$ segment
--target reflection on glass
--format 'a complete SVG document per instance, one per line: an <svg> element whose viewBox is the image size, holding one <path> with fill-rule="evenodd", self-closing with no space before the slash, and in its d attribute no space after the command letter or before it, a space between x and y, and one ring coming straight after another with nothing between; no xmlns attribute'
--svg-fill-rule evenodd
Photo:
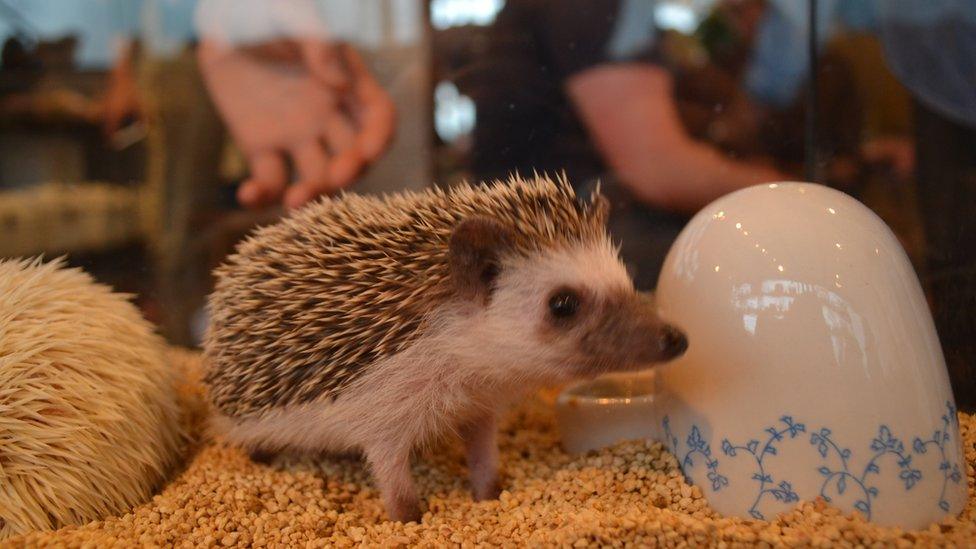
<svg viewBox="0 0 976 549"><path fill-rule="evenodd" d="M762 319L767 317L771 320L784 320L796 301L802 299L812 299L819 303L823 320L828 329L836 363L841 366L852 352L863 368L867 369L867 338L862 318L845 299L835 292L817 285L803 283L787 279L772 279L763 281L754 293L753 284L742 284L733 289L733 303L735 308L741 312L743 327L748 334L755 336L762 327ZM856 344L850 347L852 341Z"/></svg>
<svg viewBox="0 0 976 549"><path fill-rule="evenodd" d="M910 2L817 0L817 70L809 70L809 2L789 0L293 0L279 4L256 0L3 0L0 4L0 227L0 257L64 253L106 283L138 295L139 303L172 342L195 346L205 322L202 305L211 283L208 273L249 230L282 214L279 209L340 190L370 193L503 177L512 172L564 172L583 194L599 184L612 203L610 228L640 288L653 290L664 256L690 216L717 197L750 185L803 179L807 163L816 167L820 183L844 191L869 206L891 227L926 285L956 384L976 400L976 307L976 225L976 157L976 12L969 1ZM216 38L238 48L230 59L262 68L265 79L240 80L248 72L199 61ZM343 154L345 138L369 125L385 126L390 140L377 139L363 156ZM248 139L301 128L320 133L302 156L284 141ZM782 252L749 242L772 276L794 275ZM358 66L367 77L355 97L327 83ZM687 253L680 268L691 277L701 268L718 277L730 270ZM326 86L296 93L285 82L309 84L305 74ZM362 61L332 55L341 44L352 45ZM741 238L755 238L755 227L739 225ZM377 106L381 114L364 116L366 104ZM311 180L305 191L286 192ZM843 215L831 206L823 215ZM846 288L838 277L829 287Z"/></svg>

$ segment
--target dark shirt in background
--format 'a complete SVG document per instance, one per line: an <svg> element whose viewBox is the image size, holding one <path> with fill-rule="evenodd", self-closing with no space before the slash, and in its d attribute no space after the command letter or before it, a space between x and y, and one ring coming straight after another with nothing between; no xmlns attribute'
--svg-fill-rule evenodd
<svg viewBox="0 0 976 549"><path fill-rule="evenodd" d="M490 33L490 41L485 59L476 68L474 97L477 107L472 168L478 180L504 179L513 173L532 176L533 172L556 175L564 172L580 193L587 196L598 180L612 204L610 229L615 241L622 242L622 256L634 275L639 289L653 288L667 251L688 218L645 207L617 182L600 155L565 91L568 79L596 66L618 63L654 63L655 30L652 19L655 2L643 0L510 0L499 14Z"/></svg>

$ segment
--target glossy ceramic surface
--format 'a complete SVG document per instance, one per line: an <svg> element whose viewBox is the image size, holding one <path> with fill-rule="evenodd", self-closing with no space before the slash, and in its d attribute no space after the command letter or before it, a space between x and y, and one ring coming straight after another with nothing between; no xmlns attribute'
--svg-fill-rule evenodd
<svg viewBox="0 0 976 549"><path fill-rule="evenodd" d="M687 331L691 345L685 356L658 369L662 389L656 421L687 476L700 486L713 507L721 513L768 519L802 501L822 496L846 511L859 510L874 522L918 528L964 507L966 486L957 419L941 349L916 275L895 236L870 210L846 195L816 184L781 183L749 188L721 198L698 214L682 233L668 256L659 281L657 297L662 316Z"/></svg>

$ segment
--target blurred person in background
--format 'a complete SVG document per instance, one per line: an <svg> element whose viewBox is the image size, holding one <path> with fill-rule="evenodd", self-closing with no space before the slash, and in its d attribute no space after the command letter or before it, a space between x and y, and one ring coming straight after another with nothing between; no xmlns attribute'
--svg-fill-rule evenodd
<svg viewBox="0 0 976 549"><path fill-rule="evenodd" d="M638 287L652 288L666 251L690 213L729 191L765 181L793 179L761 158L733 159L682 126L675 79L658 46L661 36L654 23L655 2L620 0L580 1L514 0L507 2L494 24L485 60L477 66L472 95L477 104L473 166L478 178L502 178L510 172L565 171L580 188L599 178L613 201L611 232L623 241L622 256L636 271ZM917 180L919 209L926 235L924 280L932 298L934 314L960 406L976 408L976 322L971 315L976 306L976 197L974 169L976 149L976 4L971 0L911 1L821 0L817 14L819 48L847 30L876 35L891 72L908 91L913 103L914 135L863 135L863 120L836 133L837 108L849 113L842 92L855 84L856 75L844 80L825 72L834 78L833 94L840 102L820 111L820 128L835 132L836 142L820 138L817 162L828 182L835 181L848 192L858 192L867 166L887 165L892 178ZM785 110L802 101L809 82L808 3L789 0L720 3L748 41L748 55L742 59L741 82L728 111L712 121L728 122L724 139L731 143L768 132L761 122L765 112ZM855 113L860 119L884 110L884 116L902 119L898 105L862 104ZM853 165L844 161L838 151L852 148ZM876 88L863 95L879 99Z"/></svg>
<svg viewBox="0 0 976 549"><path fill-rule="evenodd" d="M203 38L198 53L206 82L237 143L247 157L251 175L238 192L238 199L247 206L258 206L283 200L286 207L295 208L322 194L332 194L348 186L368 163L375 161L385 149L394 130L394 106L354 48L332 36L315 0L288 0L280 3L261 0L203 0L196 17ZM296 183L288 189L287 159L296 171ZM342 2L329 2L340 9Z"/></svg>
<svg viewBox="0 0 976 549"><path fill-rule="evenodd" d="M486 58L475 70L480 76L473 92L478 114L474 137L473 170L479 179L503 178L513 171L531 174L533 170L555 174L564 171L581 191L599 181L611 201L611 233L622 243L621 255L633 272L639 289L652 289L669 247L691 214L725 193L763 182L783 180L787 176L766 162L734 159L709 144L691 137L681 122L673 92L674 81L655 48L658 36L654 23L655 2L624 0L513 0L506 3L494 24Z"/></svg>
<svg viewBox="0 0 976 549"><path fill-rule="evenodd" d="M867 142L865 154L888 159L901 172L914 172L918 203L925 235L924 260L922 278L930 296L933 312L959 408L969 411L976 410L976 266L976 3L972 0L933 0L925 2L906 0L821 0L818 7L819 43L829 41L838 21L848 28L865 29L879 36L887 65L911 95L913 105L914 143L885 141ZM809 69L803 58L809 34L806 4L787 0L772 0L759 34L754 61L747 82L756 97L774 104L796 93Z"/></svg>
<svg viewBox="0 0 976 549"><path fill-rule="evenodd" d="M200 286L207 278L209 252L196 238L216 209L226 127L245 158L250 173L235 192L240 205L258 210L281 204L294 209L319 196L332 194L351 185L365 167L383 154L396 126L393 102L376 81L355 49L333 36L323 15L324 4L341 13L343 1L289 0L146 0L126 3L128 33L118 37L118 58L111 72L105 103L104 129L109 136L134 119L146 118L150 132L149 186L158 198L153 222L155 274L164 331L174 343L190 344L194 338L188 320L201 309L204 292Z"/></svg>
<svg viewBox="0 0 976 549"><path fill-rule="evenodd" d="M199 92L204 82L239 147L245 152L252 175L237 192L241 205L259 207L283 200L287 207L296 207L321 194L329 194L350 184L363 167L380 156L394 130L394 104L373 78L357 51L331 37L315 0L286 0L272 3L261 0L228 2L223 0L142 0L141 23L132 26L133 35L120 37L118 60L113 69L106 98L105 132L117 131L125 119L143 114L139 88L136 84L133 58L138 36L151 81L142 87L164 101L173 90L192 90L192 97L178 96L180 104L207 110L213 107ZM173 63L189 65L195 81L155 74ZM295 167L296 184L285 192L288 179L286 160ZM212 119L204 115L179 121L186 130L192 119ZM200 154L205 158L218 159L220 154ZM181 135L183 144L192 135Z"/></svg>
<svg viewBox="0 0 976 549"><path fill-rule="evenodd" d="M926 281L932 297L935 320L946 356L958 406L967 411L976 411L976 242L976 2L969 0L938 0L922 3L901 0L878 3L880 32L889 64L896 75L912 94L914 101L916 177L926 241Z"/></svg>
<svg viewBox="0 0 976 549"><path fill-rule="evenodd" d="M190 345L198 339L201 306L209 286L209 271L232 244L255 224L273 220L285 208L296 208L319 196L333 194L353 184L387 149L396 126L394 104L350 42L360 40L367 18L374 20L396 7L386 1L326 0L88 0L65 3L61 0L0 0L0 34L26 39L5 49L4 66L29 58L16 46L58 45L58 70L108 71L103 91L96 100L77 101L86 122L100 124L108 144L146 139L147 163L144 187L148 208L140 208L152 264L153 292L146 292L144 306L171 342ZM248 172L236 190L236 202L255 213L227 212L224 191L236 183L238 151ZM376 44L379 21L370 27L372 44ZM229 147L228 133L237 149Z"/></svg>
<svg viewBox="0 0 976 549"><path fill-rule="evenodd" d="M911 96L885 65L881 41L869 27L871 12L856 1L833 5L840 12L828 20L821 9L816 74L807 71L809 42L804 42L809 3L795 2L780 3L763 0L725 0L717 3L691 35L671 30L662 33L663 57L675 78L675 94L682 120L691 134L739 157L767 157L779 168L796 177L808 178L855 196L882 217L898 237L916 268L923 263L921 222L916 212ZM816 100L814 139L808 138L807 112L812 98ZM783 20L794 21L784 28Z"/></svg>
<svg viewBox="0 0 976 549"><path fill-rule="evenodd" d="M862 36L846 32L821 52L815 78L808 78L783 91L778 102L761 101L747 85L747 78L760 60L756 54L760 27L767 15L769 4L764 0L724 0L715 4L691 34L668 30L661 33L661 55L675 79L674 92L683 123L692 135L738 157L749 158L766 158L781 170L796 177L804 171L807 149L806 113L809 99L806 92L815 85L817 89L817 137L819 182L836 188L855 189L864 177L859 148L869 117L874 127L876 119L892 120L892 108L876 114L870 100L897 90L898 84L885 77L879 54L870 48L871 39L859 39L854 46L847 44ZM879 80L890 85L880 92L868 91L861 80ZM855 48L859 53L860 65L855 66L848 51ZM802 51L789 54L804 56ZM775 76L769 84L776 86ZM793 82L784 82L784 89Z"/></svg>
<svg viewBox="0 0 976 549"><path fill-rule="evenodd" d="M116 61L110 73L105 98L104 133L111 136L133 124L143 124L147 129L147 151L146 184L151 200L146 222L152 265L153 287L151 312L169 342L189 346L193 337L188 321L202 305L202 281L206 280L205 250L197 237L209 224L218 208L222 158L225 147L224 126L206 90L195 55L197 35L193 20L197 4L196 0L147 0L126 3L125 12L131 14L123 31L116 36Z"/></svg>

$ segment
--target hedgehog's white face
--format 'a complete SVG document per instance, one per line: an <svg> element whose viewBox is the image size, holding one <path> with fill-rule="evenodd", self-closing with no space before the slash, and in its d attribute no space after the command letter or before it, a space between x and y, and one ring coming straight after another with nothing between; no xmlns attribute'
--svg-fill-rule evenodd
<svg viewBox="0 0 976 549"><path fill-rule="evenodd" d="M494 256L490 253L474 254L483 260L480 266L475 261L468 266L478 268L470 278L473 288L482 287L477 304L484 307L472 328L473 357L484 369L505 379L523 379L544 382L558 382L579 377L589 377L608 372L639 369L680 356L688 345L684 335L658 318L651 300L635 291L632 282L608 238L547 251L527 257L502 253ZM505 238L497 239L480 234L477 239L481 244L495 242L504 246ZM480 232L492 227L479 227Z"/></svg>

